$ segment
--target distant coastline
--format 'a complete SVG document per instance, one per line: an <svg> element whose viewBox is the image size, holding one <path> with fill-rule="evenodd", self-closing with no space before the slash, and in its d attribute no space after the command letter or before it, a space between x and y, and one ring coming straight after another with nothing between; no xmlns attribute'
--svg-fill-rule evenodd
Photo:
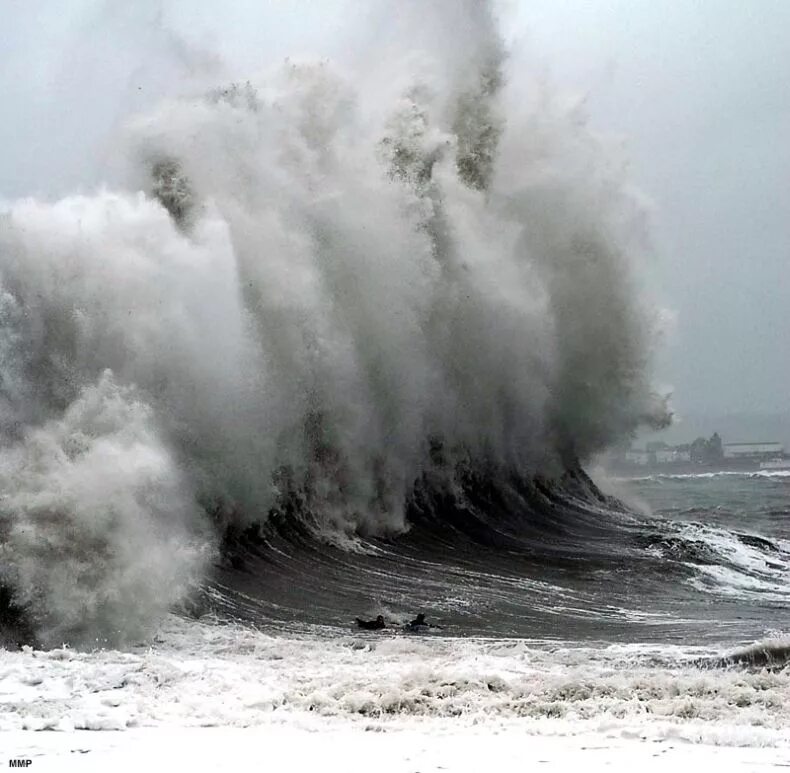
<svg viewBox="0 0 790 773"><path fill-rule="evenodd" d="M781 441L767 441L725 442L715 431L710 438L699 437L689 443L672 445L659 441L647 443L644 448L629 447L612 453L606 465L610 470L619 474L637 475L652 474L699 474L721 472L755 472L775 470L790 470L790 459Z"/></svg>
<svg viewBox="0 0 790 773"><path fill-rule="evenodd" d="M641 466L620 464L616 461L610 460L605 464L605 468L611 473L625 477L643 477L649 475L694 475L724 473L755 473L787 470L790 473L790 457L783 460L783 466L771 467L762 467L758 464L721 464L715 465L686 463L646 465Z"/></svg>

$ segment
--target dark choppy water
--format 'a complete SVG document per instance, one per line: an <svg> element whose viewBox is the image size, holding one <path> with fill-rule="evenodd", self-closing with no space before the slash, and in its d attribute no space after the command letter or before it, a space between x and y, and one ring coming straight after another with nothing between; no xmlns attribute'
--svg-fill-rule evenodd
<svg viewBox="0 0 790 773"><path fill-rule="evenodd" d="M267 627L320 626L347 631L354 616L383 614L394 628L422 609L450 635L515 636L585 640L732 644L762 638L790 629L787 578L790 565L790 476L722 475L658 477L616 482L626 498L648 505L651 515L637 514L583 486L566 487L560 492L540 492L516 482L467 491L463 500L418 502L411 507L411 531L395 538L328 543L305 533L274 528L232 550L232 561L217 571L210 593L218 611Z"/></svg>
<svg viewBox="0 0 790 773"><path fill-rule="evenodd" d="M689 522L700 522L729 529L754 532L770 538L790 539L790 470L753 473L732 473L728 472L693 475L657 475L625 481L626 489L645 501L655 514L668 519Z"/></svg>

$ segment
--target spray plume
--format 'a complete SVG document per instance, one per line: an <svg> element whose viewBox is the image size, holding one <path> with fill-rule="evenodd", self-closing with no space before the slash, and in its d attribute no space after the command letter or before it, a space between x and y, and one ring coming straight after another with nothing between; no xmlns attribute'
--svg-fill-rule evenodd
<svg viewBox="0 0 790 773"><path fill-rule="evenodd" d="M299 497L318 531L390 533L405 529L404 504L440 446L447 478L460 464L481 464L526 475L552 475L646 423L664 422L666 410L645 379L650 325L633 282L631 225L639 221L638 207L576 114L535 84L527 87L512 73L489 6L470 1L399 6L398 28L350 65L288 60L255 79L168 100L128 123L122 139L128 164L116 189L47 203L29 198L8 204L0 222L0 434L2 579L35 617L42 638L122 642L141 635L200 577L211 554L210 513L227 522L261 521L288 498Z"/></svg>

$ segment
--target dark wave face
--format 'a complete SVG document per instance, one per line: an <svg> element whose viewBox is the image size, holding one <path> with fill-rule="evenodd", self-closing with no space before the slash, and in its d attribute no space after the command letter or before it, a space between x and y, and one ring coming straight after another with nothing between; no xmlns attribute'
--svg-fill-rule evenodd
<svg viewBox="0 0 790 773"><path fill-rule="evenodd" d="M275 629L323 626L348 631L355 616L383 616L395 632L419 610L442 627L442 635L672 642L684 644L749 640L787 629L790 619L786 579L790 564L790 533L763 518L781 497L790 505L786 484L764 479L750 479L751 521L745 512L738 530L724 529L716 508L725 493L711 481L697 482L709 505L695 508L693 520L679 520L661 511L666 500L655 498L656 516L635 515L615 500L602 494L581 470L573 469L557 480L526 480L518 476L468 475L452 490L421 482L408 506L409 532L392 538L355 538L332 545L309 528L295 529L287 518L271 518L264 527L228 535L222 564L215 571L204 603L221 614ZM708 666L783 664L781 653L744 652L702 664Z"/></svg>

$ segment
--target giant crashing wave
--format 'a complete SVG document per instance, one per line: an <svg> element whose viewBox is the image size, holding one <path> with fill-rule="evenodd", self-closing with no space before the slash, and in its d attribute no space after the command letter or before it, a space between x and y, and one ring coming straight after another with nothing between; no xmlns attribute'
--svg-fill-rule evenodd
<svg viewBox="0 0 790 773"><path fill-rule="evenodd" d="M126 128L126 187L46 202L30 198L7 203L0 220L0 487L1 576L6 619L17 633L45 644L125 644L150 634L160 617L198 586L219 554L242 563L240 543L269 530L336 544L341 537L395 538L416 529L459 530L475 539L557 558L553 546L611 529L605 513L616 510L581 473L581 462L643 423L662 424L667 412L645 377L652 323L631 277L641 247L642 213L621 172L586 128L580 111L507 70L508 60L488 6L471 1L414 7L408 56L393 55L350 72L330 63L288 61L258 79L168 101ZM429 44L446 25L458 31L452 47Z"/></svg>

